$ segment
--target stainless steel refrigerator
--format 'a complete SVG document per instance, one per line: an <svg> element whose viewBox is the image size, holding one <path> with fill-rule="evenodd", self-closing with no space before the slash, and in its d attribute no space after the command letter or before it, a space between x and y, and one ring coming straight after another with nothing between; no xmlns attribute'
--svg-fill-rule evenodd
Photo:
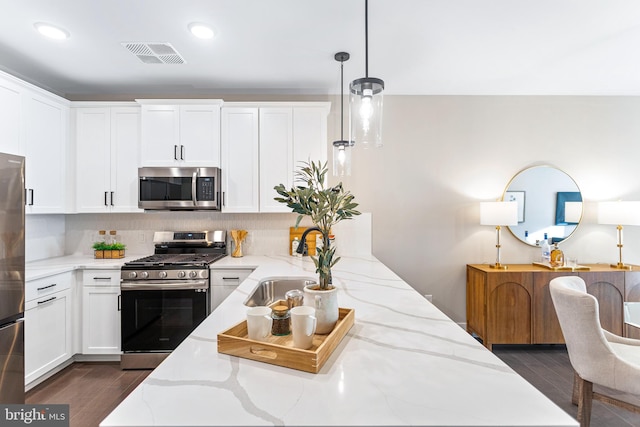
<svg viewBox="0 0 640 427"><path fill-rule="evenodd" d="M0 403L24 403L25 390L24 357L25 258L25 161L24 157L0 153Z"/></svg>

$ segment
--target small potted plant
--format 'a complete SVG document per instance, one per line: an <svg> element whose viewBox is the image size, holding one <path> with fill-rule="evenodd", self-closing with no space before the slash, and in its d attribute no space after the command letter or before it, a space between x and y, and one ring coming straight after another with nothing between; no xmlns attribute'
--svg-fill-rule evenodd
<svg viewBox="0 0 640 427"><path fill-rule="evenodd" d="M288 190L281 184L273 187L281 197L275 197L276 201L286 204L293 212L298 214L295 226L297 227L305 216L309 217L317 230L321 233L323 242L322 247L317 249L316 256L312 258L319 276L318 284L308 286L305 290L305 305L313 305L316 309L317 325L317 333L327 333L331 331L338 318L338 311L336 290L332 283L331 269L341 259L335 255L336 247L330 245L329 235L333 226L343 220L349 219L361 213L355 209L359 204L354 202L354 197L350 192L345 190L341 182L334 186L329 186L326 181L328 170L327 163L315 162L304 162L296 172L296 182L303 184L295 186ZM321 308L327 308L329 312L322 312ZM306 241L302 238L301 245Z"/></svg>
<svg viewBox="0 0 640 427"><path fill-rule="evenodd" d="M99 259L111 259L124 258L126 245L118 242L114 243L97 242L93 244L94 254L94 258Z"/></svg>

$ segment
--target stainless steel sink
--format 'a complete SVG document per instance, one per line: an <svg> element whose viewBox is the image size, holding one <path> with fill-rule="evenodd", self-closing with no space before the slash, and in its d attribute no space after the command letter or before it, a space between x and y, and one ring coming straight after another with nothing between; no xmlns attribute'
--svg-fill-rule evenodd
<svg viewBox="0 0 640 427"><path fill-rule="evenodd" d="M277 277L273 278L268 278L261 280L245 301L244 305L251 307L258 306L266 306L280 299L284 300L286 292L293 289L297 289L301 290L307 285L317 283L316 279L308 277Z"/></svg>

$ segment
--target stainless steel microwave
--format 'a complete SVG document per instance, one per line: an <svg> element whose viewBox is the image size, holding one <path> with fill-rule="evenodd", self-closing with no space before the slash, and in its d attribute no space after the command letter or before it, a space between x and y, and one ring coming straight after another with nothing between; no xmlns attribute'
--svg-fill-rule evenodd
<svg viewBox="0 0 640 427"><path fill-rule="evenodd" d="M222 193L221 186L221 169L216 167L140 167L138 171L138 186L139 192L138 207L147 210L220 210Z"/></svg>

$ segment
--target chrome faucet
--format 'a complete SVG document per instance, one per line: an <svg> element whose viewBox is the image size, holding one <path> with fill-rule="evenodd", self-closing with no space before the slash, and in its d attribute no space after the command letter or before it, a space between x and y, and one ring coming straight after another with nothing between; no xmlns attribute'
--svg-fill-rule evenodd
<svg viewBox="0 0 640 427"><path fill-rule="evenodd" d="M307 249L306 238L309 233L313 231L317 231L321 233L323 236L323 244L328 244L325 242L324 235L321 229L317 227L310 227L312 228L307 228L303 233L300 240L301 240L301 245L300 243L296 251L296 252L300 254L304 254Z"/></svg>

